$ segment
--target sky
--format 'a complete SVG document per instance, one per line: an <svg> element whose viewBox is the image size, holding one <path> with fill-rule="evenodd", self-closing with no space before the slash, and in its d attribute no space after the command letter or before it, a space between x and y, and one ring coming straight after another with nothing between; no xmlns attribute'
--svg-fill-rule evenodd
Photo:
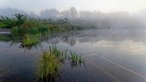
<svg viewBox="0 0 146 82"><path fill-rule="evenodd" d="M95 10L97 11L106 12L104 13L113 12L121 11L133 13L138 12L144 10L146 10L146 0L0 0L0 8L6 8L8 7L13 8L17 8L21 10L23 10L27 12L40 12L41 10L50 9L56 9L60 11L66 10L70 8L70 7L74 7L78 10L82 10L95 11Z"/></svg>

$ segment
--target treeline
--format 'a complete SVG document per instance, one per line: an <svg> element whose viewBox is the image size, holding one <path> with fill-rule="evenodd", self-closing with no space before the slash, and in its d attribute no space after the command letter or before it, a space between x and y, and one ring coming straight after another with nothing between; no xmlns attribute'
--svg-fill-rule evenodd
<svg viewBox="0 0 146 82"><path fill-rule="evenodd" d="M0 28L7 28L11 29L15 27L19 27L30 28L41 26L42 26L46 25L52 33L52 31L70 31L76 29L80 29L82 28L76 25L71 24L68 18L63 18L57 19L55 20L50 18L46 19L38 18L30 17L20 14L15 14L15 16L13 17L8 17L0 16Z"/></svg>
<svg viewBox="0 0 146 82"><path fill-rule="evenodd" d="M0 9L0 15L4 16L13 17L14 14L16 13L20 13L28 17L29 18L35 18L43 20L49 20L49 22L56 23L58 21L59 23L63 21L62 20L66 22L65 18L66 20L67 18L67 23L68 21L71 25L76 26L82 27L82 29L88 29L92 28L101 29L124 29L122 28L130 29L145 28L146 26L145 22L146 16L146 14L144 12L139 13L131 14L127 12L117 12L105 13L98 11L83 11L85 10L78 11L76 8L72 7L71 8L63 11L59 11L55 9L49 9L43 10L37 13L32 12L28 13L22 10L9 8L4 9ZM58 20L62 19L61 20L61 21Z"/></svg>

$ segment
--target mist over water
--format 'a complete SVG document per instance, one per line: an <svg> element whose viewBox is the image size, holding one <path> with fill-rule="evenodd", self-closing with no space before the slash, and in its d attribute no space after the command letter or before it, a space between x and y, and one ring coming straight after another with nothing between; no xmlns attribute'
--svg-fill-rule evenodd
<svg viewBox="0 0 146 82"><path fill-rule="evenodd" d="M39 19L47 19L52 21L56 21L62 19L67 21L74 26L78 26L86 30L81 30L73 31L58 33L51 34L47 37L43 38L38 46L34 46L30 51L26 49L21 47L20 42L16 42L12 40L8 41L0 41L0 68L0 73L2 69L2 72L0 75L0 82L8 82L12 81L17 82L33 82L35 81L34 77L35 65L41 54L42 48L46 48L51 45L55 45L61 49L70 49L80 54L87 59L87 69L81 67L76 70L68 66L70 64L66 64L63 68L62 77L61 76L62 81L67 82L73 81L74 82L78 81L81 82L146 82L146 66L145 62L146 58L146 11L137 13L119 12L104 13L99 11L78 11L76 8L72 7L69 9L64 11L60 11L55 9L49 9L43 10L39 13L29 12L29 13L22 10L9 8L0 9L0 16L14 17L15 14L20 13L26 15L27 17ZM56 82L59 82L58 77Z"/></svg>
<svg viewBox="0 0 146 82"><path fill-rule="evenodd" d="M20 13L32 18L47 19L56 20L63 19L67 19L71 24L79 26L83 28L89 28L106 29L145 29L146 25L146 13L145 11L137 13L129 14L131 13L125 12L117 12L105 13L98 11L78 11L76 8L72 7L70 9L63 11L59 11L55 9L50 9L42 10L41 12L37 13L31 12L29 13L22 10L17 9L7 8L0 9L0 16L4 16L13 17L15 13Z"/></svg>

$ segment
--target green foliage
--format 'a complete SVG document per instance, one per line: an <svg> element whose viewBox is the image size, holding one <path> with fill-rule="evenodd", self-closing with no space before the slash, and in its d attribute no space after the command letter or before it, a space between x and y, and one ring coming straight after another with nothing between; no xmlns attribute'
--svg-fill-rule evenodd
<svg viewBox="0 0 146 82"><path fill-rule="evenodd" d="M23 38L22 45L25 46L32 46L38 44L40 42L38 38L32 35L26 34L25 34Z"/></svg>
<svg viewBox="0 0 146 82"><path fill-rule="evenodd" d="M2 17L1 15L0 22L0 26L2 26L2 28L13 28L11 27L16 26L16 21L17 20L6 17Z"/></svg>
<svg viewBox="0 0 146 82"><path fill-rule="evenodd" d="M0 28L8 27L7 26L5 23L1 22L0 23Z"/></svg>
<svg viewBox="0 0 146 82"><path fill-rule="evenodd" d="M44 81L45 80L46 82L49 81L55 80L53 79L59 75L60 67L60 62L56 54L59 54L53 51L54 49L55 48L52 48L50 47L49 51L44 51L42 54L42 55L41 59L37 65L36 74L36 76L39 82L41 81L39 80L43 80ZM56 49L55 50L59 51L60 53L60 51Z"/></svg>
<svg viewBox="0 0 146 82"><path fill-rule="evenodd" d="M62 51L56 48L58 47L54 46L50 46L48 51L43 51L41 58L41 60L37 63L36 74L37 80L40 82L40 81L45 82L45 81L48 82L53 82L51 81L55 79L55 77L57 77L59 75L60 71L61 65L65 60L70 62L71 66L74 67L82 64L82 62L83 64L85 60L80 56L74 52L70 52L69 61L68 59L66 50L64 51Z"/></svg>
<svg viewBox="0 0 146 82"><path fill-rule="evenodd" d="M11 40L10 36L6 35L0 35L0 41L11 41Z"/></svg>
<svg viewBox="0 0 146 82"><path fill-rule="evenodd" d="M25 34L25 30L22 28L17 27L13 27L11 31L12 35L15 36L20 36L20 37L24 35Z"/></svg>
<svg viewBox="0 0 146 82"><path fill-rule="evenodd" d="M48 33L49 32L62 32L74 30L75 29L72 29L73 26L69 24L69 20L67 18L61 19L59 19L55 21L51 19L42 19L28 18L25 16L20 14L16 14L15 17L16 18L1 17L0 20L0 27L5 28L10 28L12 29L16 27L23 28L27 30L29 32L30 30L32 34L38 33L38 30L42 32L44 34Z"/></svg>
<svg viewBox="0 0 146 82"><path fill-rule="evenodd" d="M47 25L39 25L38 27L38 31L43 35L45 35L49 33L49 29Z"/></svg>
<svg viewBox="0 0 146 82"><path fill-rule="evenodd" d="M42 58L39 63L39 66L37 68L36 75L38 80L53 80L53 78L55 78L59 73L59 64L58 59L55 57L56 56L51 53L47 52L43 52Z"/></svg>
<svg viewBox="0 0 146 82"><path fill-rule="evenodd" d="M39 25L41 26L33 27L26 27L22 26L20 27L16 27L12 28L11 32L13 35L20 36L24 36L26 34L34 35L35 36L39 36L48 34L49 31L47 26L45 25Z"/></svg>
<svg viewBox="0 0 146 82"><path fill-rule="evenodd" d="M25 24L22 24L22 25L18 27L17 25L17 27L13 27L11 31L12 36L18 37L19 38L23 37L21 43L22 43L22 47L27 47L29 49L33 46L38 44L40 42L40 38L43 36L48 34L49 30L48 31L48 26L46 25L42 25L32 20L28 20L23 23Z"/></svg>
<svg viewBox="0 0 146 82"><path fill-rule="evenodd" d="M0 18L0 27L5 28L12 28L13 27L22 25L24 22L24 15L18 14L15 15L16 18L3 17L2 15Z"/></svg>
<svg viewBox="0 0 146 82"><path fill-rule="evenodd" d="M62 51L56 48L58 47L54 46L51 46L50 45L49 50L51 53L55 53L54 54L58 59L60 62L64 62L64 61L66 57L66 51Z"/></svg>
<svg viewBox="0 0 146 82"><path fill-rule="evenodd" d="M83 64L81 63L84 63L85 59L82 58L80 54L79 56L78 54L74 52L70 52L70 59L69 57L72 68L73 67Z"/></svg>
<svg viewBox="0 0 146 82"><path fill-rule="evenodd" d="M19 26L23 24L24 22L24 15L19 14L15 14L16 19L17 17L16 26Z"/></svg>

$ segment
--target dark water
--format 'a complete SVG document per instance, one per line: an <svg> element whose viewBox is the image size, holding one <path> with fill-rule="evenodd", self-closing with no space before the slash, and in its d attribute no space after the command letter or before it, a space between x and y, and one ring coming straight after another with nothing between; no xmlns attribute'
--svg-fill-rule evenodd
<svg viewBox="0 0 146 82"><path fill-rule="evenodd" d="M29 50L25 48L20 47L20 43L13 43L13 45L11 40L7 41L0 41L0 82L35 82L35 68L36 64L39 60L42 49L45 49L51 45L54 44L60 49L65 49L67 48L80 54L86 59L86 66L84 66L72 68L69 63L65 63L62 67L62 69L59 77L57 79L56 77L56 82L146 82L146 29L133 29L135 30L127 29L120 29L114 30L110 29L112 30L90 30L74 32L62 33L57 34L53 34L47 38L41 40L43 41L38 45Z"/></svg>

